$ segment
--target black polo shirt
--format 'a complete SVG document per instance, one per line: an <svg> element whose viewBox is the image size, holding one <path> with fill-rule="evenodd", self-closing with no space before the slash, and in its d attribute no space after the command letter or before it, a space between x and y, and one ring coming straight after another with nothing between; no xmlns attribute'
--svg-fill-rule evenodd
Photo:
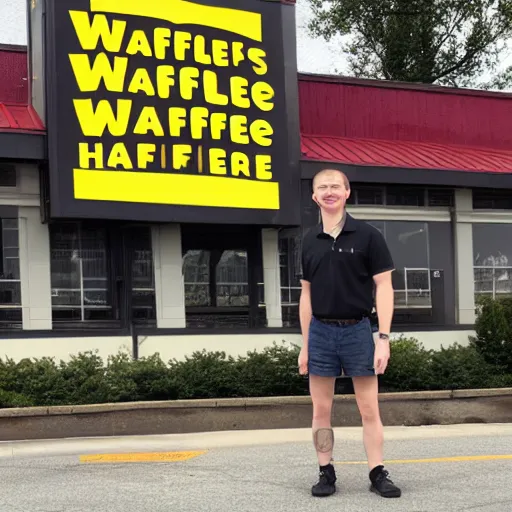
<svg viewBox="0 0 512 512"><path fill-rule="evenodd" d="M354 219L347 213L343 230L336 240L324 232L322 224L317 225L305 235L302 246L302 279L311 283L311 297L313 316L336 319L352 319L370 315L373 308L373 276L382 272L394 269L393 261L385 240L378 230L366 222Z"/></svg>

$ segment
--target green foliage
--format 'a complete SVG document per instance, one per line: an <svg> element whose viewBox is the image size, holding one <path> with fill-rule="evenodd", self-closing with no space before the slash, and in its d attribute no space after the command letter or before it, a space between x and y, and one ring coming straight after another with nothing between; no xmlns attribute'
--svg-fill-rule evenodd
<svg viewBox="0 0 512 512"><path fill-rule="evenodd" d="M0 408L162 400L243 397L288 396L308 395L308 380L298 374L297 363L300 347L275 343L259 352L253 351L236 358L219 351L199 351L180 361L174 359L166 363L157 354L134 361L127 353L119 353L109 357L105 364L95 352L80 353L66 362L57 363L51 358L14 360L0 360ZM506 373L501 366L493 365L486 360L475 344L465 347L456 344L438 351L426 350L416 339L402 338L391 342L391 360L385 373L380 379L381 391L404 391L501 387L512 386L512 373Z"/></svg>
<svg viewBox="0 0 512 512"><path fill-rule="evenodd" d="M475 325L476 337L471 340L471 344L483 357L488 363L501 369L505 372L512 373L512 298L494 299L485 296L478 301L479 313Z"/></svg>
<svg viewBox="0 0 512 512"><path fill-rule="evenodd" d="M462 87L475 86L483 88L506 88L512 81L511 69L499 70L503 57L507 52L507 44L512 34L512 5L511 1L478 0L309 0L313 13L313 18L309 25L312 34L329 40L334 36L349 36L349 42L341 46L343 52L348 56L350 72L359 77L450 85ZM487 73L493 78L488 83L480 82L479 77Z"/></svg>
<svg viewBox="0 0 512 512"><path fill-rule="evenodd" d="M390 391L411 391L425 389L430 389L431 377L431 352L424 349L423 345L419 343L416 339L402 337L389 343L391 356L386 371L380 378L380 382L383 387Z"/></svg>

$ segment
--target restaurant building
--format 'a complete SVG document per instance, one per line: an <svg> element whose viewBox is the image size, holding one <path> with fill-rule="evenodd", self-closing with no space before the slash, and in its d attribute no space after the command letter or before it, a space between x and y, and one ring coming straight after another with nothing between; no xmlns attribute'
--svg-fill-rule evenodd
<svg viewBox="0 0 512 512"><path fill-rule="evenodd" d="M473 331L478 296L512 293L512 98L511 94L297 73L294 3L259 0L243 11L244 2L226 2L224 8L188 3L181 20L147 0L135 11L112 0L45 1L30 8L29 47L0 47L0 260L0 354L14 358L49 356L64 359L87 350L97 350L104 357L125 349L140 357L159 352L165 360L205 349L240 354L284 341L300 343L298 313L301 236L319 221L318 211L310 196L313 173L325 167L342 169L352 182L349 212L355 217L369 221L384 234L396 263L394 333L417 337L430 349L456 342L466 344Z"/></svg>

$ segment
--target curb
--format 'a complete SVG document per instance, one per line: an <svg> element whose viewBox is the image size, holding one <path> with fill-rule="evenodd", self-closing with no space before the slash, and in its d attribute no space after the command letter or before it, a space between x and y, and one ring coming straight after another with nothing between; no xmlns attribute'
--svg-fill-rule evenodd
<svg viewBox="0 0 512 512"><path fill-rule="evenodd" d="M132 435L151 435L234 430L248 430L294 428L308 428L311 422L311 396L286 397L277 397L189 400L117 403L0 409L0 441L36 439L57 439L79 437L102 437ZM467 423L512 423L512 388L491 389L458 390L385 393L379 395L382 420L385 426L445 425ZM360 426L361 422L354 395L336 395L334 401L333 426Z"/></svg>

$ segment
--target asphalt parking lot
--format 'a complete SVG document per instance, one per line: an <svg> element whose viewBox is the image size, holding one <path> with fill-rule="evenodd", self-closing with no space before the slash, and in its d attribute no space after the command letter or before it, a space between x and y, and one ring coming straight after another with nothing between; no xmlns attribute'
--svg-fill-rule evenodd
<svg viewBox="0 0 512 512"><path fill-rule="evenodd" d="M464 425L449 427L391 427L386 429L386 465L394 482L402 488L403 494L399 499L383 499L368 491L369 482L360 428L341 428L336 430L335 460L338 477L338 491L334 496L319 499L311 496L310 489L316 478L317 467L308 430L236 432L218 433L13 443L0 443L1 512L83 512L88 511L129 512L159 512L163 511L212 512L230 511L239 512L309 512L338 509L353 512L391 511L398 512L504 512L512 510L512 425Z"/></svg>

